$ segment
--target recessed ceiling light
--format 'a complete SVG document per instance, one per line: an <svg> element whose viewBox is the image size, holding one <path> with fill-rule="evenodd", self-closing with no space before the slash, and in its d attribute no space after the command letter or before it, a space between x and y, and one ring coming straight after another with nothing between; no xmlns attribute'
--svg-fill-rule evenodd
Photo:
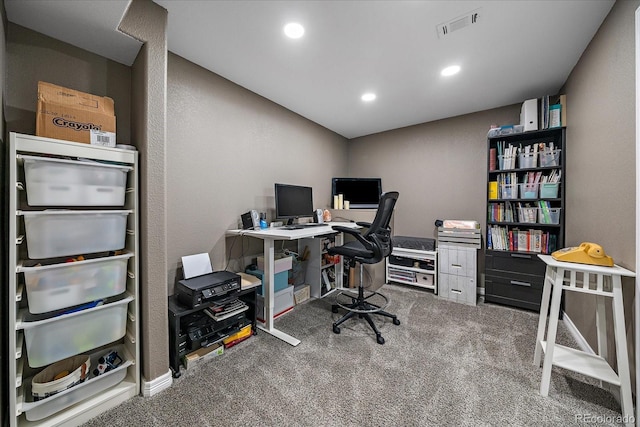
<svg viewBox="0 0 640 427"><path fill-rule="evenodd" d="M362 101L368 102L372 101L376 99L376 95L373 93L366 93L361 96Z"/></svg>
<svg viewBox="0 0 640 427"><path fill-rule="evenodd" d="M285 35L290 38L295 39L301 38L304 34L304 28L301 24L297 23L290 23L286 25L285 24L284 31Z"/></svg>
<svg viewBox="0 0 640 427"><path fill-rule="evenodd" d="M460 66L456 65L452 65L452 66L447 67L442 70L441 73L442 76L451 76L457 74L460 70L461 69Z"/></svg>

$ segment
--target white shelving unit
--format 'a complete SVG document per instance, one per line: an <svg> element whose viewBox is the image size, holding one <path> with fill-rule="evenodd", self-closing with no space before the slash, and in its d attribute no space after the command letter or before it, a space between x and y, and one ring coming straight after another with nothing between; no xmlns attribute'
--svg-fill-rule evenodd
<svg viewBox="0 0 640 427"><path fill-rule="evenodd" d="M320 298L337 289L342 287L343 264L342 260L336 263L327 260L325 256L328 256L327 251L329 247L338 246L342 244L342 233L335 233L337 234L324 235L313 238L300 239L297 247L301 255L307 247L309 251L309 255L306 268L306 283L310 285L310 296L314 298ZM327 278L329 283L329 287L327 287Z"/></svg>
<svg viewBox="0 0 640 427"><path fill-rule="evenodd" d="M386 259L386 283L395 282L433 290L436 295L438 292L438 281L436 269L438 254L437 250L431 251L397 247L393 247L391 256Z"/></svg>
<svg viewBox="0 0 640 427"><path fill-rule="evenodd" d="M138 394L140 390L138 304L138 155L136 151L111 148L11 133L9 155L9 273L7 289L9 296L8 318L9 362L9 426L42 426L78 425ZM113 349L117 350L123 361L119 367L98 376L88 375L85 381L66 390L35 402L31 396L31 378L47 366L71 356L82 354L91 356L90 373L97 366L99 357ZM96 221L107 218L106 226L84 227L99 235L111 235L113 219L124 228L124 248L100 249L106 238L86 239L85 244L98 250L92 254L81 251L70 253L81 238L76 234L81 227L73 221ZM25 166L28 162L44 163L63 176L58 186L47 180L25 182ZM54 234L67 234L62 238L44 238L36 223L26 226L25 219L30 216L38 218L47 217L56 224L47 228ZM114 169L121 169L124 175L124 187L110 187L99 182ZM70 270L71 279L64 277L57 282L65 284L59 290L50 282L56 282L54 270ZM102 304L74 312L62 312L70 307L101 299ZM115 206L110 198L121 189L125 205ZM86 167L100 170L84 182L82 176ZM78 276L77 269L88 265L87 277ZM35 265L35 279L26 279L31 265ZM116 275L124 286L112 290ZM53 294L57 292L68 294L56 302ZM95 287L107 294L94 298ZM37 308L38 297L43 299L44 308ZM71 270L67 258L76 258ZM41 258L30 259L39 249ZM40 192L40 203L31 200ZM124 268L111 266L124 262ZM105 262L109 265L91 267Z"/></svg>

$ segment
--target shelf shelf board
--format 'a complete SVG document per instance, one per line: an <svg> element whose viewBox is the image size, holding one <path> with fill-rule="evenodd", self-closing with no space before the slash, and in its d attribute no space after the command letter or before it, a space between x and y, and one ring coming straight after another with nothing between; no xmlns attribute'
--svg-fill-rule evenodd
<svg viewBox="0 0 640 427"><path fill-rule="evenodd" d="M435 290L436 289L436 285L428 285L422 284L417 282L407 281L401 279L389 277L387 282L394 282L398 283L405 284L422 288Z"/></svg>
<svg viewBox="0 0 640 427"><path fill-rule="evenodd" d="M537 227L544 227L559 228L562 224L550 224L540 223L512 222L508 222L488 221L487 224L490 225L508 226L521 227L530 227L528 228Z"/></svg>
<svg viewBox="0 0 640 427"><path fill-rule="evenodd" d="M553 361L553 365L569 370L583 374L588 376L611 384L616 386L620 386L620 380L618 376L605 359L599 356L591 354L575 349L556 344L554 347ZM546 355L547 346L547 341L540 342Z"/></svg>
<svg viewBox="0 0 640 427"><path fill-rule="evenodd" d="M557 202L561 202L561 198L511 198L507 199L501 198L497 198L499 199L487 199L488 203L496 203L513 202L517 202L532 203L538 201L545 200L543 201Z"/></svg>
<svg viewBox="0 0 640 427"><path fill-rule="evenodd" d="M422 269L413 267L396 265L394 264L389 264L389 269L393 269L398 270L415 272L419 273L435 275L436 273L435 269L433 270Z"/></svg>
<svg viewBox="0 0 640 427"><path fill-rule="evenodd" d="M529 168L501 169L503 170L489 170L488 173L491 174L509 173L514 172L540 171L550 170L557 169L562 169L562 165L558 165L556 166L549 166Z"/></svg>

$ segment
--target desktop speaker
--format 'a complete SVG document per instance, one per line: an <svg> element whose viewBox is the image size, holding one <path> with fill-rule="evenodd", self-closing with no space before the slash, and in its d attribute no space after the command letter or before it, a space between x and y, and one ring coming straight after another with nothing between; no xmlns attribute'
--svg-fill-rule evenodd
<svg viewBox="0 0 640 427"><path fill-rule="evenodd" d="M313 219L314 223L322 223L324 222L323 215L323 210L321 209L316 209L314 212Z"/></svg>
<svg viewBox="0 0 640 427"><path fill-rule="evenodd" d="M243 229L260 229L260 219L259 214L257 210L251 210L241 215L242 225Z"/></svg>

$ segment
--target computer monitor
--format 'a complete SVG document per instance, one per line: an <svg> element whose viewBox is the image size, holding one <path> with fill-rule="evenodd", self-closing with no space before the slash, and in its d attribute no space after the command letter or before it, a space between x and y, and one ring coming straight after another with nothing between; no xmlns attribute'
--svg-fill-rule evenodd
<svg viewBox="0 0 640 427"><path fill-rule="evenodd" d="M381 178L338 178L334 177L332 180L332 196L342 194L344 200L349 201L351 208L377 208L379 203L380 196L382 192Z"/></svg>
<svg viewBox="0 0 640 427"><path fill-rule="evenodd" d="M293 224L294 219L302 217L312 217L314 212L313 203L312 187L276 183L274 186L275 192L275 197L276 219L287 220L287 224Z"/></svg>

